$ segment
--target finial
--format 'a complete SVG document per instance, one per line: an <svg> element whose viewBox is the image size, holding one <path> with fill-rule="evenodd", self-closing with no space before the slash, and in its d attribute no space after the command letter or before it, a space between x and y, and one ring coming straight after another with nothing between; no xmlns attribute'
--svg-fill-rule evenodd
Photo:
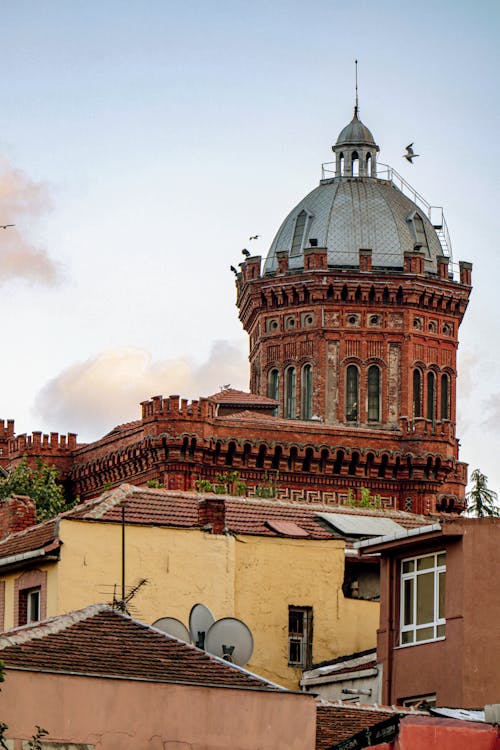
<svg viewBox="0 0 500 750"><path fill-rule="evenodd" d="M355 59L355 104L354 115L357 119L358 115L358 107L359 109L358 102L358 61L359 60Z"/></svg>

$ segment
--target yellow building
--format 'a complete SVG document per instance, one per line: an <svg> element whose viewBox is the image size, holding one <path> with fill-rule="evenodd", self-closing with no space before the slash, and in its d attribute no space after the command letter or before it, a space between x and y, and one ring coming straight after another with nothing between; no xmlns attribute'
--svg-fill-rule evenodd
<svg viewBox="0 0 500 750"><path fill-rule="evenodd" d="M346 548L352 538L335 527L335 519L352 515L358 521L389 517L405 527L419 524L418 516L397 512L387 512L211 495L204 495L123 485L56 518L5 537L0 543L0 627L6 628L122 597L122 551L124 547L125 593L146 578L129 603L130 613L149 624L164 616L176 617L187 625L192 605L200 601L211 609L216 618L237 617L251 627L255 649L247 668L286 687L297 687L303 668L340 655L375 647L379 610L373 562L351 564L350 578L346 576Z"/></svg>

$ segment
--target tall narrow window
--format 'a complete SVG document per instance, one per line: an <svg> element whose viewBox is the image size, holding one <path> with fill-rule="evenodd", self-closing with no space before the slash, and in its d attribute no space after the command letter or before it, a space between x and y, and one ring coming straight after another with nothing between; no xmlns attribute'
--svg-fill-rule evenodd
<svg viewBox="0 0 500 750"><path fill-rule="evenodd" d="M446 420L450 419L449 386L449 378L447 374L443 374L441 380L441 420Z"/></svg>
<svg viewBox="0 0 500 750"><path fill-rule="evenodd" d="M285 378L285 417L291 419L296 418L296 371L294 367L290 367L286 369Z"/></svg>
<svg viewBox="0 0 500 750"><path fill-rule="evenodd" d="M422 400L421 396L422 384L422 375L420 369L414 369L413 374L413 417L417 418L422 416Z"/></svg>
<svg viewBox="0 0 500 750"><path fill-rule="evenodd" d="M368 421L375 422L380 421L380 370L378 366L373 365L368 368Z"/></svg>
<svg viewBox="0 0 500 750"><path fill-rule="evenodd" d="M296 220L291 250L291 256L299 255L302 249L307 219L307 214L303 209L298 215Z"/></svg>
<svg viewBox="0 0 500 750"><path fill-rule="evenodd" d="M312 416L312 367L310 364L306 364L302 369L301 386L301 418L305 420L310 420Z"/></svg>
<svg viewBox="0 0 500 750"><path fill-rule="evenodd" d="M357 152L353 152L352 155L352 175L355 176L359 176L359 157Z"/></svg>
<svg viewBox="0 0 500 750"><path fill-rule="evenodd" d="M313 615L312 607L305 607L289 606L288 619L288 662L290 666L306 668L310 666L312 662Z"/></svg>
<svg viewBox="0 0 500 750"><path fill-rule="evenodd" d="M433 372L429 372L427 375L427 408L426 419L433 421L435 417L435 376Z"/></svg>
<svg viewBox="0 0 500 750"><path fill-rule="evenodd" d="M441 552L403 560L401 564L401 601L400 624L400 645L414 644L438 639L445 636L445 589L446 567L446 552Z"/></svg>
<svg viewBox="0 0 500 750"><path fill-rule="evenodd" d="M279 370L275 368L269 372L268 379L268 397L275 400L279 400Z"/></svg>
<svg viewBox="0 0 500 750"><path fill-rule="evenodd" d="M348 365L346 373L346 398L345 411L346 421L358 421L359 401L359 373L357 367L354 365Z"/></svg>

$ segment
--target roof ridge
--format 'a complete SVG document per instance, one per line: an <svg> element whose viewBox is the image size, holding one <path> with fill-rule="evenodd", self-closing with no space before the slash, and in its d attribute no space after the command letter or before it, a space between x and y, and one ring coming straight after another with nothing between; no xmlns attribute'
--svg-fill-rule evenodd
<svg viewBox="0 0 500 750"><path fill-rule="evenodd" d="M138 488L128 483L122 483L116 488L110 491L107 497L101 496L101 501L95 505L93 509L88 512L85 517L88 519L98 519L105 515L106 512L117 505L121 505L122 502L128 494L134 494L134 492L140 489L142 492L142 488Z"/></svg>
<svg viewBox="0 0 500 750"><path fill-rule="evenodd" d="M102 611L108 610L112 610L111 606L104 603L88 605L84 609L72 611L68 613L51 617L38 623L32 623L13 629L11 636L7 630L0 638L0 650L10 646L19 645L35 639L39 639L43 637L61 632L66 629L79 622L92 617Z"/></svg>

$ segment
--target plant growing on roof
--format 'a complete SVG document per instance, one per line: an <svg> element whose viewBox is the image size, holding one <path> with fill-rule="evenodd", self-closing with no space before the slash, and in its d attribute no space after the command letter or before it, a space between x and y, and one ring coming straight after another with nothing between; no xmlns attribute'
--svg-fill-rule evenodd
<svg viewBox="0 0 500 750"><path fill-rule="evenodd" d="M255 487L255 496L262 498L277 498L279 491L279 482L278 484L279 471L275 470L274 472L268 473L268 471L264 471L264 482Z"/></svg>
<svg viewBox="0 0 500 750"><path fill-rule="evenodd" d="M488 479L479 469L475 469L471 475L471 488L466 494L466 512L475 517L500 517L500 509L497 504L498 496L496 492L488 488L487 483Z"/></svg>
<svg viewBox="0 0 500 750"><path fill-rule="evenodd" d="M7 477L0 479L0 501L14 494L30 496L35 502L38 522L54 517L59 513L72 507L74 503L67 503L59 478L59 473L55 466L51 466L37 457L35 468L30 467L25 455L19 465L9 472Z"/></svg>
<svg viewBox="0 0 500 750"><path fill-rule="evenodd" d="M365 487L361 487L360 492L360 498L357 498L353 489L348 489L348 497L345 504L349 506L363 508L370 508L381 509L382 507L381 496L378 494L372 495L369 489Z"/></svg>

